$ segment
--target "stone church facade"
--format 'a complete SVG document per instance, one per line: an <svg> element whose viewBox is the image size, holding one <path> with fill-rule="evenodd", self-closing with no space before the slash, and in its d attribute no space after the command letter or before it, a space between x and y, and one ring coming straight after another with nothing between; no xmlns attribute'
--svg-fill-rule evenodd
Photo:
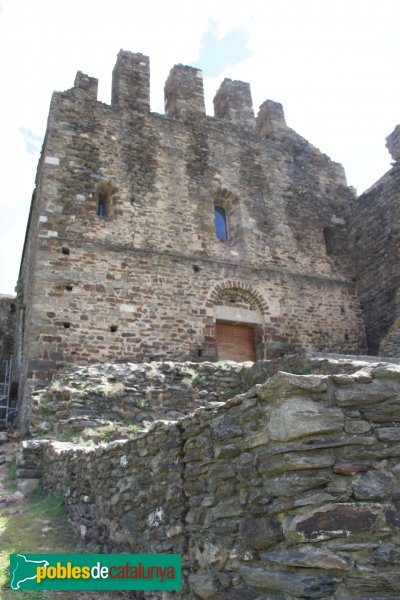
<svg viewBox="0 0 400 600"><path fill-rule="evenodd" d="M361 303L371 292L358 289L357 266L366 278L374 267L363 254L362 232L355 237L354 215L360 201L346 183L344 170L287 126L281 104L267 100L255 118L249 84L225 79L216 95L213 116L206 116L201 71L181 65L173 67L165 86L165 115L150 112L149 59L144 55L120 51L113 73L111 106L97 101L97 80L78 72L73 89L54 93L32 201L17 290L17 328L14 379L19 381L21 399L63 366L93 362L159 359L202 360L233 359L237 361L271 358L300 350L353 353L366 352L365 323ZM384 306L372 308L371 321ZM393 254L398 236L392 236Z"/></svg>

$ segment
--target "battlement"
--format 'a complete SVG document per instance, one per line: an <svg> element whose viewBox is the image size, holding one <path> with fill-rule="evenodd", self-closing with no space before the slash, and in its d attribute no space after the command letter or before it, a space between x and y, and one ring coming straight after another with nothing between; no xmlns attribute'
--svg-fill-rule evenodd
<svg viewBox="0 0 400 600"><path fill-rule="evenodd" d="M90 77L78 70L74 83L74 88L80 90L84 96L88 99L97 100L98 84L98 79Z"/></svg>
<svg viewBox="0 0 400 600"><path fill-rule="evenodd" d="M166 115L171 116L181 116L196 113L205 115L205 108L203 84L202 71L192 67L181 65L175 65L171 71L164 88L165 108Z"/></svg>
<svg viewBox="0 0 400 600"><path fill-rule="evenodd" d="M282 105L268 100L261 105L257 120L254 114L252 97L249 83L225 78L213 99L215 118L229 121L237 125L255 128L260 137L265 137L286 127ZM113 72L112 81L112 95L111 106L118 108L148 114L150 110L150 69L149 58L143 54L120 50ZM165 84L164 93L165 115L174 118L206 116L202 70L192 67L179 64L172 68ZM98 80L78 71L73 87L83 99L97 100Z"/></svg>
<svg viewBox="0 0 400 600"><path fill-rule="evenodd" d="M271 133L275 134L287 127L282 104L267 99L260 107L257 119L257 130L261 138L262 137L268 137Z"/></svg>
<svg viewBox="0 0 400 600"><path fill-rule="evenodd" d="M226 78L221 85L214 99L214 109L215 117L220 118L228 119L239 124L254 125L254 114L250 86L247 82L235 81Z"/></svg>
<svg viewBox="0 0 400 600"><path fill-rule="evenodd" d="M145 112L149 112L150 108L150 73L149 58L143 54L120 50L118 54L116 65L113 70L112 85L112 106Z"/></svg>

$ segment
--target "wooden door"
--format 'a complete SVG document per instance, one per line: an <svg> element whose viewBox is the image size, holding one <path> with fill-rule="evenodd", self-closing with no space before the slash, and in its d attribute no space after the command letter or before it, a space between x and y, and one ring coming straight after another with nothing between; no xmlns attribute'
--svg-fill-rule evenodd
<svg viewBox="0 0 400 600"><path fill-rule="evenodd" d="M218 360L231 360L239 362L256 360L254 333L254 328L250 325L216 322L216 328L217 350Z"/></svg>

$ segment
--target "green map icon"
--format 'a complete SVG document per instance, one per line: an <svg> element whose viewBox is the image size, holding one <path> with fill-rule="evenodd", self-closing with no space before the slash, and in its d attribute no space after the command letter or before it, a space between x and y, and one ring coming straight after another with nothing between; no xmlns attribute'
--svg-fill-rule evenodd
<svg viewBox="0 0 400 600"><path fill-rule="evenodd" d="M22 554L18 554L16 555L10 555L10 587L14 590L19 590L21 585L22 584L29 580L36 580L36 570L38 566L49 566L49 562L46 560L36 560L28 559Z"/></svg>

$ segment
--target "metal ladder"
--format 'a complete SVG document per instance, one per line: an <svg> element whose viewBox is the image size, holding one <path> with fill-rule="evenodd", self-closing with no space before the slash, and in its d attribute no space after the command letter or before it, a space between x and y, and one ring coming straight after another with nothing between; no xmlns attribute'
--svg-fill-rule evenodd
<svg viewBox="0 0 400 600"><path fill-rule="evenodd" d="M4 380L0 384L0 425L3 424L7 428L10 422L11 417L17 412L18 408L17 406L11 408L10 401L11 375L12 373L12 357L2 362L4 366L3 370L4 376Z"/></svg>

